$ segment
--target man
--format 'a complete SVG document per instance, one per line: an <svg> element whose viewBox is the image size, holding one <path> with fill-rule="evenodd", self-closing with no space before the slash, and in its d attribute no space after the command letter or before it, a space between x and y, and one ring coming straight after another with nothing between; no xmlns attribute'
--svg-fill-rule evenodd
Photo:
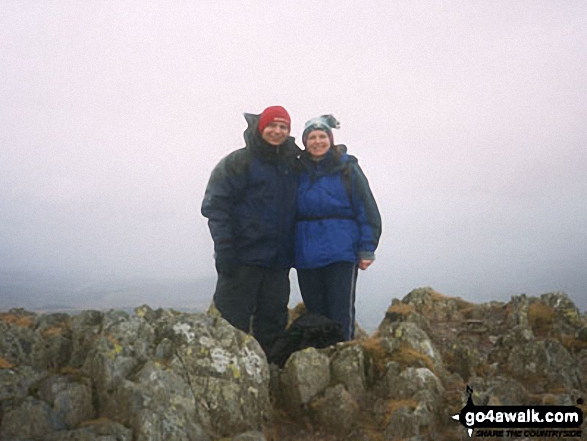
<svg viewBox="0 0 587 441"><path fill-rule="evenodd" d="M297 187L297 176L294 169L300 150L290 136L291 118L282 106L267 107L260 115L244 114L249 126L244 133L245 147L231 153L220 161L213 171L207 187L201 211L207 219L214 243L216 266L218 277L214 298L214 302L221 315L236 328L252 333L267 353L270 348L272 341L286 326L288 313L287 308L290 291L289 272L293 262L294 229Z"/></svg>

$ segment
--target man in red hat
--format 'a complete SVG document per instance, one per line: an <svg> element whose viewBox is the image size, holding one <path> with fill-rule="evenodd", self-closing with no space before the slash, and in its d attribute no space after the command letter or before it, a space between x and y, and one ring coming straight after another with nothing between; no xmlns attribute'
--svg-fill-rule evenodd
<svg viewBox="0 0 587 441"><path fill-rule="evenodd" d="M273 340L286 327L290 292L289 271L293 264L294 231L297 187L296 163L301 151L290 136L291 119L287 111L281 106L267 107L260 115L244 114L249 126L244 133L245 147L231 153L220 161L213 171L208 184L201 210L208 223L214 243L215 261L218 277L214 298L214 303L222 316L235 327L253 334L267 353Z"/></svg>

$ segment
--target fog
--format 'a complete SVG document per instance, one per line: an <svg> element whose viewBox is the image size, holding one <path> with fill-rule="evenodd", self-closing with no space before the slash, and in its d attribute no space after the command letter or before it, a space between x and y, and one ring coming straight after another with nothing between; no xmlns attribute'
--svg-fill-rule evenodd
<svg viewBox="0 0 587 441"><path fill-rule="evenodd" d="M0 7L0 277L24 280L41 275L84 282L144 279L159 281L210 280L215 277L212 242L200 205L211 170L224 155L243 146L244 112L260 113L268 105L284 105L292 116L292 133L301 145L302 124L311 117L331 112L342 122L334 141L346 144L366 173L383 217L383 232L375 263L359 276L358 317L384 312L393 297L401 298L416 286L430 286L445 294L477 302L508 300L511 295L565 291L583 311L587 304L587 4L583 1L367 1L301 1L281 3L262 1L146 2L87 1L3 1ZM19 306L19 297L13 292L1 307ZM38 302L47 304L50 290L38 289ZM106 298L100 306L113 307Z"/></svg>

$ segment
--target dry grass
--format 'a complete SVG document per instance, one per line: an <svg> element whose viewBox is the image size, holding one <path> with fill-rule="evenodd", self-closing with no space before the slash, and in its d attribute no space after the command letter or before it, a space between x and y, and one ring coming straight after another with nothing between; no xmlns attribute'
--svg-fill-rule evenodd
<svg viewBox="0 0 587 441"><path fill-rule="evenodd" d="M560 340L564 347L574 353L587 349L587 341L583 341L579 339L574 336L568 335L563 335Z"/></svg>
<svg viewBox="0 0 587 441"><path fill-rule="evenodd" d="M396 314L401 316L404 317L408 316L410 313L414 313L415 309L413 305L401 303L399 304L393 305L388 308L387 313L390 314Z"/></svg>
<svg viewBox="0 0 587 441"><path fill-rule="evenodd" d="M389 354L381 344L381 339L375 336L357 342L357 344L361 345L364 351L365 356L371 363L375 368L378 373L383 374L385 371L387 364L389 360Z"/></svg>
<svg viewBox="0 0 587 441"><path fill-rule="evenodd" d="M0 369L11 369L15 367L15 365L9 361L2 357L0 357Z"/></svg>
<svg viewBox="0 0 587 441"><path fill-rule="evenodd" d="M556 311L551 307L540 302L536 302L529 306L528 311L528 321L536 337L545 338L550 332L552 330L554 321L556 317Z"/></svg>
<svg viewBox="0 0 587 441"><path fill-rule="evenodd" d="M61 368L60 367L59 372L60 374L65 375L79 376L83 375L83 373L80 369L69 366L65 366Z"/></svg>
<svg viewBox="0 0 587 441"><path fill-rule="evenodd" d="M421 353L405 344L406 343L401 343L398 349L394 351L391 355L390 360L399 363L400 367L404 369L408 367L419 366L425 365L430 371L434 372L434 364L431 358L426 355Z"/></svg>
<svg viewBox="0 0 587 441"><path fill-rule="evenodd" d="M25 315L21 315L10 313L0 313L0 320L8 324L14 325L19 327L30 328L34 328L34 317L29 316Z"/></svg>
<svg viewBox="0 0 587 441"><path fill-rule="evenodd" d="M41 332L41 336L44 338L48 338L63 335L67 330L68 329L58 326L52 326L45 329Z"/></svg>
<svg viewBox="0 0 587 441"><path fill-rule="evenodd" d="M390 400L386 402L388 421L392 414L401 408L406 407L413 410L418 406L418 401L411 399L404 399L402 400Z"/></svg>
<svg viewBox="0 0 587 441"><path fill-rule="evenodd" d="M87 427L95 425L106 424L113 423L113 421L105 417L101 417L99 418L85 421L80 424L80 427Z"/></svg>

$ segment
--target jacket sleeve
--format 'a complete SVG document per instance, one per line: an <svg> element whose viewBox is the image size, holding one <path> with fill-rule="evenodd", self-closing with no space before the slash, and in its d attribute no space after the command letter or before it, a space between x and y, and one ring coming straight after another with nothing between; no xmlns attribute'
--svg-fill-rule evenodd
<svg viewBox="0 0 587 441"><path fill-rule="evenodd" d="M240 149L230 154L222 160L213 170L205 192L204 199L202 203L201 212L204 217L208 218L208 224L214 244L214 248L216 253L233 249L235 238L234 224L236 203L241 197L246 187L246 172L248 164L244 150Z"/></svg>
<svg viewBox="0 0 587 441"><path fill-rule="evenodd" d="M357 162L352 164L352 188L353 198L352 203L356 218L360 228L360 240L358 254L359 259L375 260L375 251L378 245L382 229L382 225L380 213L367 179Z"/></svg>

